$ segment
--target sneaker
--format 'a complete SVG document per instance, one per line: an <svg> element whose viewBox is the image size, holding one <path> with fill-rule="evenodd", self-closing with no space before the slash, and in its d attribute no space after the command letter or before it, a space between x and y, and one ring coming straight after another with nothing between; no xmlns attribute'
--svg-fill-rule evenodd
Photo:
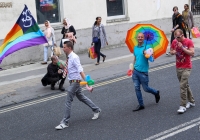
<svg viewBox="0 0 200 140"><path fill-rule="evenodd" d="M195 103L188 102L186 105L186 108L194 107L195 105Z"/></svg>
<svg viewBox="0 0 200 140"><path fill-rule="evenodd" d="M99 115L101 111L100 110L96 113L94 113L94 115L92 119L94 119L92 120L98 119Z"/></svg>
<svg viewBox="0 0 200 140"><path fill-rule="evenodd" d="M169 56L170 54L170 52L167 52L166 55Z"/></svg>
<svg viewBox="0 0 200 140"><path fill-rule="evenodd" d="M63 123L59 124L59 125L55 127L55 129L60 130L65 129L63 128L69 127L69 124L66 124Z"/></svg>
<svg viewBox="0 0 200 140"><path fill-rule="evenodd" d="M182 106L181 105L177 111L179 113L184 113L186 110L186 108Z"/></svg>

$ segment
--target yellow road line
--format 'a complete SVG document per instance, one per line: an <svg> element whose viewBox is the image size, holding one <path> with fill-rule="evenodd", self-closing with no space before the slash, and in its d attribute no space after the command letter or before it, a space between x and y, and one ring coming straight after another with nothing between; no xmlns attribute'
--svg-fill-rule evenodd
<svg viewBox="0 0 200 140"><path fill-rule="evenodd" d="M31 101L27 103L19 104L21 105L16 105L12 107L7 108L0 110L0 114L15 110L26 107L40 103L47 101L48 101L62 97L67 95L66 91L65 93L62 93L58 95L55 95L41 99L35 100L36 101ZM106 85L120 81L130 78L131 77L126 76L122 76L122 77L117 78L107 81L96 84L93 86L94 88ZM176 65L174 64L176 63L171 63L166 65L165 65L150 69L149 72L152 72L168 68ZM200 55L199 57L196 57L191 60L193 61L198 60L200 59ZM87 89L86 88L82 88L83 91Z"/></svg>

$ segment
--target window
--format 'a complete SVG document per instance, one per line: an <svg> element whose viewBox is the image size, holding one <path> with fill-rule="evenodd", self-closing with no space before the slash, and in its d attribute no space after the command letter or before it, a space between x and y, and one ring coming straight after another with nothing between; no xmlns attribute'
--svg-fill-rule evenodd
<svg viewBox="0 0 200 140"><path fill-rule="evenodd" d="M59 4L59 0L36 0L36 4L37 20L38 24L42 24L46 21L44 20L49 20L51 23L60 22L60 15Z"/></svg>
<svg viewBox="0 0 200 140"><path fill-rule="evenodd" d="M114 16L118 16L125 15L124 4L124 0L107 0L107 13L108 17Z"/></svg>
<svg viewBox="0 0 200 140"><path fill-rule="evenodd" d="M191 0L191 11L192 11L194 15L200 15L200 0Z"/></svg>

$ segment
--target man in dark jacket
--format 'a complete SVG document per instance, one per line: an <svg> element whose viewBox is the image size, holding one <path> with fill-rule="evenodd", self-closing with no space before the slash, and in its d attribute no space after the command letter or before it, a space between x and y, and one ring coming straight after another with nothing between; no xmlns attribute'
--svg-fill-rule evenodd
<svg viewBox="0 0 200 140"><path fill-rule="evenodd" d="M61 81L59 85L59 89L62 91L65 91L65 88L63 88L63 85L65 81L65 78L62 78L63 72L63 70L58 66L56 62L58 62L55 60L59 59L55 56L52 56L51 59L52 63L49 64L47 68L47 73L41 81L42 81L43 86L45 86L51 84L51 89L54 90L55 90L55 86L56 82L58 82L60 79Z"/></svg>

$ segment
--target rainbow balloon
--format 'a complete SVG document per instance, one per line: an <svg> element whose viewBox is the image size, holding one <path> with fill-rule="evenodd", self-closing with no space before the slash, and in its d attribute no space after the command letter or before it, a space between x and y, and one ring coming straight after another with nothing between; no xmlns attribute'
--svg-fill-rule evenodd
<svg viewBox="0 0 200 140"><path fill-rule="evenodd" d="M129 30L128 30L125 42L127 45L131 53L133 53L134 47L138 45L137 37L138 33L143 33L145 37L144 44L150 46L153 50L154 54L153 55L155 59L157 58L166 52L167 48L169 42L164 32L158 28L151 24L138 24L132 28Z"/></svg>

